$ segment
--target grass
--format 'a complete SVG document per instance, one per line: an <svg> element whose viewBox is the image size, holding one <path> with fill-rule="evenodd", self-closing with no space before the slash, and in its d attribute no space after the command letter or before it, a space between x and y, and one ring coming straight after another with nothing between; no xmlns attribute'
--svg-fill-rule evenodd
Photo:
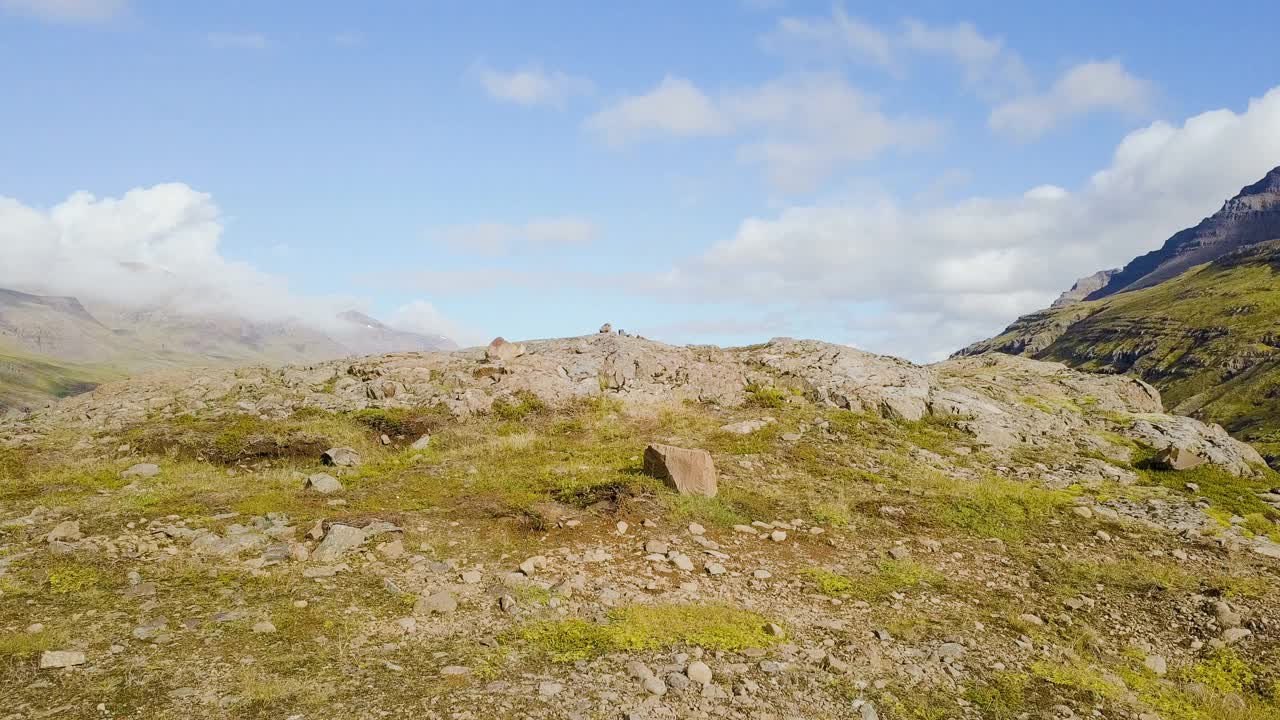
<svg viewBox="0 0 1280 720"><path fill-rule="evenodd" d="M1265 503L1255 495L1280 484L1280 474L1264 469L1258 477L1238 477L1219 467L1207 464L1189 470L1179 471L1164 471L1151 468L1141 460L1135 463L1141 484L1168 488L1188 496L1201 496L1207 498L1214 509L1245 517L1257 516L1254 525L1260 534L1268 534L1276 530L1275 521L1280 520L1280 512ZM1199 486L1194 493L1186 487L1189 482Z"/></svg>
<svg viewBox="0 0 1280 720"><path fill-rule="evenodd" d="M819 592L825 595L871 601L881 601L895 593L904 592L924 585L939 586L944 582L942 576L931 568L913 560L886 560L879 561L874 572L865 575L851 576L813 567L806 572L808 579L814 583Z"/></svg>
<svg viewBox="0 0 1280 720"><path fill-rule="evenodd" d="M766 648L779 640L765 631L766 619L756 613L726 605L678 605L640 606L636 605L610 611L607 622L599 624L577 619L533 623L518 630L516 636L557 662L572 662L612 652L649 651L678 646L699 647L709 650L738 651L751 647Z"/></svg>
<svg viewBox="0 0 1280 720"><path fill-rule="evenodd" d="M996 538L1007 541L1019 541L1041 530L1047 520L1060 514L1072 500L1072 494L1065 491L1049 490L1033 484L992 476L977 482L941 480L936 487L940 495L933 503L932 521L941 527L959 530L985 538Z"/></svg>

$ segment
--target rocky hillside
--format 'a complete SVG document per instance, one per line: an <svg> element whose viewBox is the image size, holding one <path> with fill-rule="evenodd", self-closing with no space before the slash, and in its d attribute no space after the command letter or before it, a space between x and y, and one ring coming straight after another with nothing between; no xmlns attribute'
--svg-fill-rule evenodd
<svg viewBox="0 0 1280 720"><path fill-rule="evenodd" d="M1194 227L1178 232L1167 240L1162 247L1135 259L1119 271L1108 271L1105 284L1086 295L1084 299L1101 299L1124 291L1148 287L1173 278L1194 267L1255 244L1280 238L1280 167L1276 167L1259 181L1242 189L1239 194L1224 203L1220 210Z"/></svg>
<svg viewBox="0 0 1280 720"><path fill-rule="evenodd" d="M0 687L6 717L837 718L1157 718L1189 720L1280 718L1280 481L1252 448L1197 420L1163 413L1158 391L1139 380L999 354L923 366L814 341L779 340L750 348L673 347L612 333L451 353L408 353L290 367L168 371L116 382L0 425Z"/></svg>
<svg viewBox="0 0 1280 720"><path fill-rule="evenodd" d="M255 363L289 363L393 351L446 350L456 347L448 338L397 331L359 312L342 313L324 332L296 322L262 322L234 316L195 315L164 307L128 308L98 303L87 306L76 298L41 296L0 288L0 414L7 408L30 407L89 388L104 380L158 368L213 365L230 367Z"/></svg>
<svg viewBox="0 0 1280 720"><path fill-rule="evenodd" d="M1257 444L1273 462L1280 460L1280 275L1280 241L1244 249L1152 287L1122 293L1103 299L1054 308L1022 317L999 336L961 351L964 356L994 351L1062 362L1074 368L1109 373L1125 373L1144 379L1159 388L1167 405L1174 411L1218 423L1238 437Z"/></svg>

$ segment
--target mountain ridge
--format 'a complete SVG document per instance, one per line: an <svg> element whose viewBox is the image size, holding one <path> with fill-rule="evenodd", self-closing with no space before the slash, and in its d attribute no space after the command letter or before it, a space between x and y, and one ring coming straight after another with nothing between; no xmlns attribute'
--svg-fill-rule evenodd
<svg viewBox="0 0 1280 720"><path fill-rule="evenodd" d="M94 387L95 382L152 369L188 366L233 366L259 363L282 364L388 352L453 349L456 345L451 339L397 330L355 310L340 314L329 328L317 329L298 321L257 321L229 314L181 312L164 306L126 307L100 303L85 303L76 297L41 295L0 287L0 356L6 358L0 372L0 409L26 406Z"/></svg>

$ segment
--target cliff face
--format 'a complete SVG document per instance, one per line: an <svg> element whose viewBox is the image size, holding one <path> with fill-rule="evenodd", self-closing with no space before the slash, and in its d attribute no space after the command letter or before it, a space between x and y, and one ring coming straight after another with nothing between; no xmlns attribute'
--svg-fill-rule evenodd
<svg viewBox="0 0 1280 720"><path fill-rule="evenodd" d="M1105 285L1087 294L1085 299L1100 299L1123 291L1149 287L1177 276L1194 266L1215 260L1239 249L1280 237L1280 167L1276 167L1259 181L1242 189L1240 193L1226 202L1220 210L1194 227L1183 230L1170 237L1161 248L1136 258L1118 272L1111 275Z"/></svg>

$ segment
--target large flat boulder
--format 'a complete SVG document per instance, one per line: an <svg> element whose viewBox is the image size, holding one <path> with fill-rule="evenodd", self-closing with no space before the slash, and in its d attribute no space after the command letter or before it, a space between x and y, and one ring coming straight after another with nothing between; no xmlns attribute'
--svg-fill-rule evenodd
<svg viewBox="0 0 1280 720"><path fill-rule="evenodd" d="M680 494L713 497L718 493L717 471L710 453L701 449L691 449L661 444L651 444L646 449L644 455L644 468L646 473L664 480Z"/></svg>

